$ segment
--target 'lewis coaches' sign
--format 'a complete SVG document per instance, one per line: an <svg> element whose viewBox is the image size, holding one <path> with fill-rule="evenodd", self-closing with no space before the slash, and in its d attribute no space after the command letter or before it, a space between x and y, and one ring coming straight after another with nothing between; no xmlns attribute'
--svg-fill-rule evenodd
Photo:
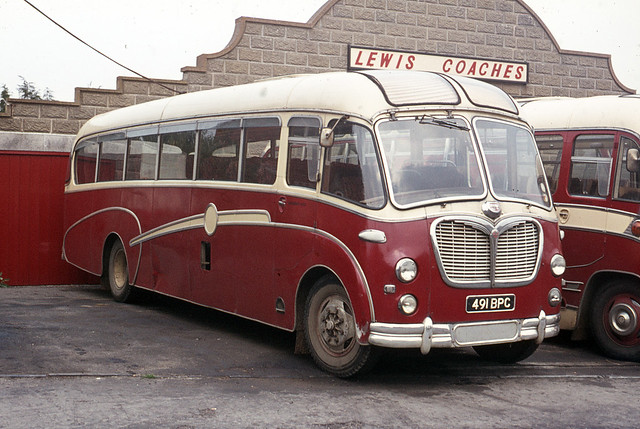
<svg viewBox="0 0 640 429"><path fill-rule="evenodd" d="M528 76L528 64L521 62L512 62L426 54L413 52L377 49L349 46L349 70L366 69L382 69L430 71L488 80L527 84Z"/></svg>

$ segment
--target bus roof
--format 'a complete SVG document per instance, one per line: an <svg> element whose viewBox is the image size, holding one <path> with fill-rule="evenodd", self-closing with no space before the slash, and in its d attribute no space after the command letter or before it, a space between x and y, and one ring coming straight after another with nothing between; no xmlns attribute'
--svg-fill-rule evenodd
<svg viewBox="0 0 640 429"><path fill-rule="evenodd" d="M520 108L521 116L536 130L594 129L625 129L640 132L640 117L637 112L640 111L640 95L625 95L621 96L607 95L582 98L556 97L542 98L520 101Z"/></svg>
<svg viewBox="0 0 640 429"><path fill-rule="evenodd" d="M289 110L336 112L369 118L388 110L424 105L462 108L485 108L496 109L513 114L518 114L518 107L511 97L495 86L473 79L461 77L452 77L432 72L371 70L355 72L338 72L280 77L247 84L194 92L135 105L115 110L96 116L85 123L78 134L78 139L101 132L166 121L252 112L269 112Z"/></svg>

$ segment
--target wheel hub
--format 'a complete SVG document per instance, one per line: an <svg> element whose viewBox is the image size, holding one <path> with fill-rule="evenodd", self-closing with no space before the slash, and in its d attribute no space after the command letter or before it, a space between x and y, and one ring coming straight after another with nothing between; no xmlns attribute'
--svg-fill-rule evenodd
<svg viewBox="0 0 640 429"><path fill-rule="evenodd" d="M332 347L341 347L352 337L352 333L350 331L348 320L349 317L345 311L341 302L333 301L326 305L320 316L320 322L321 335L326 344Z"/></svg>
<svg viewBox="0 0 640 429"><path fill-rule="evenodd" d="M120 289L124 287L126 282L126 261L125 257L124 252L118 252L114 260L114 277L116 288Z"/></svg>
<svg viewBox="0 0 640 429"><path fill-rule="evenodd" d="M615 334L622 336L628 335L635 331L638 325L638 317L634 308L630 305L626 303L616 303L611 309L609 315L609 322L612 329Z"/></svg>

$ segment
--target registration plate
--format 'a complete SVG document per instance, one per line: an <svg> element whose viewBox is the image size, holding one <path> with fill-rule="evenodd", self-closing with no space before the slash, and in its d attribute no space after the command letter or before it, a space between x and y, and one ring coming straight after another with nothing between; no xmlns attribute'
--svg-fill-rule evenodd
<svg viewBox="0 0 640 429"><path fill-rule="evenodd" d="M466 309L467 313L491 312L506 311L511 311L515 310L515 294L503 294L501 295L475 295L467 296L466 301Z"/></svg>

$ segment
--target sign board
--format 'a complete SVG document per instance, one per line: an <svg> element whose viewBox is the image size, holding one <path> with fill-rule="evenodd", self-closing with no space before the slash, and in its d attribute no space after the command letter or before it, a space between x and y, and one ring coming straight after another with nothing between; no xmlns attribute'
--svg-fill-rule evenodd
<svg viewBox="0 0 640 429"><path fill-rule="evenodd" d="M513 62L427 54L421 53L349 46L348 70L369 69L402 70L410 70L429 71L474 78L486 80L526 84L528 80L528 64L523 62Z"/></svg>

